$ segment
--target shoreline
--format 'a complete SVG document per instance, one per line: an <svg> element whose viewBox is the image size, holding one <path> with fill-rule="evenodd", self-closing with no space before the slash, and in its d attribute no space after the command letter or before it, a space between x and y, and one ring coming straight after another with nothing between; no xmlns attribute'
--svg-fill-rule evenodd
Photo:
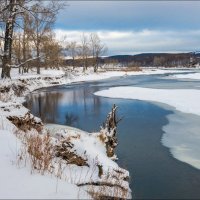
<svg viewBox="0 0 200 200"><path fill-rule="evenodd" d="M96 154L94 155L86 153L86 158L82 157L90 162L91 167L75 167L66 166L68 172L73 179L77 181L76 176L85 177L83 181L81 178L81 180L75 184L68 180L65 185L70 184L74 185L79 188L76 193L83 193L83 197L87 197L84 191L87 191L89 196L91 191L97 192L102 190L104 197L105 196L125 198L131 198L131 191L129 185L127 181L129 176L129 172L119 167L117 163L108 158L105 152L104 142L103 144L98 138L98 134L92 136L88 133L80 130L82 132L78 132L72 127L70 127L70 130L65 130L69 133L65 137L69 138L73 145L80 143L76 148L78 151L75 155L81 158L83 153L86 152L87 147L84 143L92 142L90 146L93 144L92 140L99 145L97 149L94 145L92 152L94 153L96 150ZM0 132L2 132L1 137L11 137L17 137L13 133L19 130L8 118L12 118L25 119L27 115L30 111L25 107L22 104L25 100L26 95L36 90L43 88L47 88L52 86L56 86L66 84L70 84L73 82L68 79L62 75L59 77L36 77L29 79L25 79L21 80L21 78L13 80L3 81L2 82L7 84L1 86L1 93L0 97L3 98L4 102L0 101L0 109L1 113L0 124ZM102 178L98 178L98 168L94 162L96 155L100 156L98 159L101 164L103 168L103 174ZM42 120L30 114L29 116L34 123L38 123L43 125ZM79 140L73 139L77 137L77 138L82 137L81 142L86 138L85 142L81 143ZM18 88L22 89L22 90L19 96L17 94ZM62 135L64 130L57 133ZM115 193L116 189L118 192L117 197ZM19 146L23 145L19 140ZM107 180L107 173L110 174ZM55 83L55 79L59 83ZM91 178L87 176L91 174ZM120 186L117 182L121 182ZM19 196L20 199L24 197ZM82 148L78 146L84 146ZM94 168L96 170L93 172ZM78 83L79 81L75 81ZM117 178L118 180L114 180Z"/></svg>
<svg viewBox="0 0 200 200"><path fill-rule="evenodd" d="M11 131L9 123L13 124L6 119L6 126L4 124L5 119L9 116L18 117L23 117L26 113L31 112L21 104L25 101L26 96L30 93L43 88L53 87L61 85L79 84L83 82L87 82L103 80L105 79L123 76L142 75L160 74L171 73L179 73L184 71L182 69L181 71L175 70L150 70L145 70L141 72L123 72L119 71L115 72L104 72L96 74L92 73L93 74L87 73L89 74L78 73L70 77L68 75L58 72L59 75L52 75L54 76L45 75L33 77L30 75L16 78L12 80L0 80L1 88L1 94L3 89L2 84L5 84L4 88L6 88L6 92L3 92L3 95L0 94L0 98L5 97L4 102L0 101L1 121L2 127L5 127ZM122 169L122 168L118 167L119 171L123 174L119 176L121 180L129 175L128 171ZM131 192L129 187L125 181L122 185L129 190L126 198L130 198ZM31 114L35 121L43 124L41 120ZM72 136L78 134L72 129L75 127L70 127ZM95 139L89 136L88 141ZM111 165L115 166L114 162L109 162ZM87 187L86 185L81 183L83 188ZM111 176L111 180L108 181L109 185L112 181L112 177ZM104 168L109 171L108 168L110 167L106 167L107 163ZM101 159L107 159L104 155ZM78 142L73 141L75 145ZM49 70L52 72L53 70ZM106 151L101 148L102 150Z"/></svg>

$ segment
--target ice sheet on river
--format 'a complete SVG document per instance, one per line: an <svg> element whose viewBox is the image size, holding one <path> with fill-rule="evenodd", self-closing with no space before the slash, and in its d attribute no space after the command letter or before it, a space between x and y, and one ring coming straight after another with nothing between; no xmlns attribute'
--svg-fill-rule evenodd
<svg viewBox="0 0 200 200"><path fill-rule="evenodd" d="M133 87L114 87L106 90L96 92L95 95L106 97L114 98L133 99L143 100L157 102L167 104L174 107L179 111L174 114L168 116L169 124L162 128L165 132L162 139L162 143L169 148L174 157L195 167L200 169L200 127L199 123L200 119L199 114L200 116L200 91L192 89L156 89Z"/></svg>
<svg viewBox="0 0 200 200"><path fill-rule="evenodd" d="M172 78L181 79L188 79L188 80L192 79L196 80L200 80L200 73L190 73L188 74L176 74L171 76Z"/></svg>
<svg viewBox="0 0 200 200"><path fill-rule="evenodd" d="M180 112L175 112L177 113L168 115L169 124L163 127L164 132L165 132L162 138L162 141L163 145L169 147L171 152L172 153L174 157L195 167L196 168L200 169L200 142L199 123L200 117L195 115L189 114L184 114Z"/></svg>

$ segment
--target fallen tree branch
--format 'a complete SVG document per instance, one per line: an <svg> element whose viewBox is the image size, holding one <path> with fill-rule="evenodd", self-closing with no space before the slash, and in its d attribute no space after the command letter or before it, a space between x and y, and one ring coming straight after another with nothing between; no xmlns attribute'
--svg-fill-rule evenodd
<svg viewBox="0 0 200 200"><path fill-rule="evenodd" d="M41 56L37 57L36 57L26 60L25 62L21 63L18 65L8 65L12 68L18 68L24 65L29 62L37 59L43 57Z"/></svg>

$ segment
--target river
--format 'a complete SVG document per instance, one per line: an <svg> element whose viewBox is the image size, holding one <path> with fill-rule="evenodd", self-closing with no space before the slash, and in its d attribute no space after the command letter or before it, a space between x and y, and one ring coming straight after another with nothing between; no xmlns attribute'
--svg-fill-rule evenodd
<svg viewBox="0 0 200 200"><path fill-rule="evenodd" d="M188 164L179 161L172 156L169 149L161 144L161 139L164 132L162 127L168 124L167 115L177 113L170 107L145 101L117 99L107 98L95 96L94 92L116 86L134 86L141 87L177 89L183 88L194 89L199 89L200 81L187 81L172 79L169 78L168 74L162 75L149 75L127 76L107 79L102 81L97 81L66 85L59 86L37 90L27 96L25 106L29 108L33 114L41 118L46 123L55 123L65 125L73 126L90 132L99 130L100 126L104 121L114 102L118 107L118 116L123 118L118 127L118 135L119 143L117 150L118 162L120 166L129 170L131 177L130 184L133 194L133 198L150 199L154 198L165 199L184 199L200 198L200 170L194 168Z"/></svg>

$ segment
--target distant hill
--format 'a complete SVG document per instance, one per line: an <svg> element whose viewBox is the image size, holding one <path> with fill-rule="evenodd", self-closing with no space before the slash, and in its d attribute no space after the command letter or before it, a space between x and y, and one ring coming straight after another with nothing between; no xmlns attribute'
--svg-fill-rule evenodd
<svg viewBox="0 0 200 200"><path fill-rule="evenodd" d="M200 53L198 53L194 54L190 52L188 53L145 53L134 55L115 55L104 58L104 62L113 62L120 63L125 66L125 65L130 66L141 66L145 67L152 66L163 66L170 67L183 66L185 67L193 65L199 62Z"/></svg>
<svg viewBox="0 0 200 200"><path fill-rule="evenodd" d="M107 57L103 57L99 59L99 63L102 64L108 64L115 65L123 67L161 67L159 66L166 67L190 67L195 66L195 65L200 63L200 53L195 53L189 52L187 53L145 53L134 55L115 55ZM71 59L66 59L66 64L72 65L81 66L83 61L80 59L73 60ZM89 66L92 62L92 58L87 58L87 62Z"/></svg>

